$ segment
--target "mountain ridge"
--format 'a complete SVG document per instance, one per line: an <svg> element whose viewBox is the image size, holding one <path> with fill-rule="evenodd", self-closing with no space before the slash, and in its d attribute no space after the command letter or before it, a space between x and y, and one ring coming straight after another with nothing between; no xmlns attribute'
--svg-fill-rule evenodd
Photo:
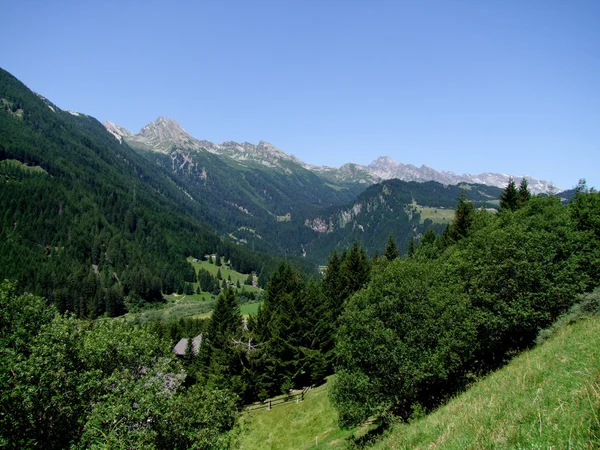
<svg viewBox="0 0 600 450"><path fill-rule="evenodd" d="M421 182L434 181L444 184L457 185L463 183L483 184L504 188L511 178L518 184L523 178L527 178L530 190L535 194L551 192L557 188L550 182L525 175L510 175L501 173L487 172L476 174L463 173L459 174L449 171L441 171L425 165L417 166L398 162L388 156L380 156L366 166L350 162L338 167L320 166L307 163L263 140L256 145L247 142L241 143L228 141L218 144L192 137L174 119L167 119L161 116L155 121L143 127L139 134L134 134L113 122L105 121L104 126L119 141L124 140L135 147L162 153L167 153L175 149L206 151L220 156L224 156L239 162L250 161L256 162L268 167L283 169L285 173L291 170L286 163L293 162L314 173L325 180L336 183L355 183L369 185L390 179Z"/></svg>

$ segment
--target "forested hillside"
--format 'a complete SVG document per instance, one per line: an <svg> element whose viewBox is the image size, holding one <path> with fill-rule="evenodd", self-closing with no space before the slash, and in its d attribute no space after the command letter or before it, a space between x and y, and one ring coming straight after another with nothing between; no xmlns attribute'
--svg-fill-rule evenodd
<svg viewBox="0 0 600 450"><path fill-rule="evenodd" d="M275 260L252 252L223 239L206 225L213 212L194 201L161 170L125 145L119 145L100 123L88 116L64 111L34 93L5 71L0 71L0 162L0 215L2 222L0 233L0 277L18 281L19 290L43 295L61 311L70 311L81 317L95 317L102 314L117 315L125 311L128 303L159 301L164 294L183 290L184 282L195 282L195 273L185 257L217 252L230 261L240 272L269 273Z"/></svg>
<svg viewBox="0 0 600 450"><path fill-rule="evenodd" d="M436 182L408 182L392 179L369 187L352 202L341 207L332 207L305 219L303 225L317 232L318 236L311 242L305 244L308 254L318 261L324 261L333 248L341 249L351 245L354 240L362 242L368 254L372 255L383 247L390 235L394 237L401 252L406 253L411 241L418 241L430 227L439 234L450 224L457 199L462 192L478 208L497 207L501 189L484 185L443 185Z"/></svg>

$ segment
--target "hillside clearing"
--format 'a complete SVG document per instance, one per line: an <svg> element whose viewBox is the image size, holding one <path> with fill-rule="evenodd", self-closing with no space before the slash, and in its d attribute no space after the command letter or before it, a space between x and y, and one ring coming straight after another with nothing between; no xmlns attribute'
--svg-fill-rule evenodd
<svg viewBox="0 0 600 450"><path fill-rule="evenodd" d="M329 382L321 386L312 389L306 396L304 401L297 404L293 402L276 407L271 410L262 410L244 413L241 423L240 435L236 447L242 450L277 449L297 449L310 448L317 443L326 443L336 440L341 443L352 434L351 430L340 430L337 425L337 414L330 402L327 394Z"/></svg>

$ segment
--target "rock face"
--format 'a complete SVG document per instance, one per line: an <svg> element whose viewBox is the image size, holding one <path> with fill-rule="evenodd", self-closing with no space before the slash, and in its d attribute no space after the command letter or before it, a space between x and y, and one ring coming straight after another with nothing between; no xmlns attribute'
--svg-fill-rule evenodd
<svg viewBox="0 0 600 450"><path fill-rule="evenodd" d="M278 168L287 173L291 172L296 164L311 171L323 179L335 183L358 183L366 185L374 184L383 180L394 179L419 182L436 181L443 184L477 183L504 188L511 176L498 173L466 174L461 175L447 171L439 171L424 165L417 167L413 165L400 163L387 156L379 157L367 166L350 163L345 164L338 168L311 165L303 162L294 156L288 154L267 142L261 141L256 145L247 142L241 143L231 141L215 144L209 141L194 139L174 120L160 117L157 120L143 127L139 134L135 135L124 128L111 122L103 122L106 129L120 141L124 140L129 144L135 147L162 153L170 153L175 150L196 151L205 151L241 162L254 162L270 168ZM548 192L554 189L551 183L527 176L530 190L535 194ZM524 176L512 176L518 185Z"/></svg>

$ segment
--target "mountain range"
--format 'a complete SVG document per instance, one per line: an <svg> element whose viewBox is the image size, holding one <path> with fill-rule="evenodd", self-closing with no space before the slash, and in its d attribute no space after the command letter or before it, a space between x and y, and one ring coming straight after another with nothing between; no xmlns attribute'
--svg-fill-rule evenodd
<svg viewBox="0 0 600 450"><path fill-rule="evenodd" d="M269 167L279 168L285 171L292 170L282 162L292 162L311 171L327 181L338 183L357 183L369 185L390 179L421 182L434 181L444 184L476 183L504 188L511 177L519 184L523 176L497 173L465 174L460 175L449 171L439 171L424 165L420 167L409 164L404 164L386 156L379 157L366 166L353 163L347 163L338 168L308 164L266 142L262 141L256 145L246 142L241 144L232 141L216 144L209 141L196 139L189 135L175 120L159 117L157 120L143 127L139 134L134 134L117 124L107 121L103 124L119 141L124 140L132 146L162 153L168 153L175 149L192 151L206 151L221 156L225 156L239 162L254 161ZM556 188L550 182L527 176L530 189L533 193L546 193Z"/></svg>
<svg viewBox="0 0 600 450"><path fill-rule="evenodd" d="M457 183L445 184L426 180L417 173L438 174L432 168L420 173L417 169L380 158L368 167L348 163L337 169L310 165L264 141L257 144L229 142L218 144L190 137L176 121L161 117L135 134L114 123L105 122L104 126L121 144L129 146L161 168L196 202L207 212L206 221L233 241L265 252L299 256L322 263L333 248L349 245L355 240L362 242L370 253L383 247L388 236L393 234L401 248L406 248L411 238L418 238L430 226L440 233L451 218L451 213L461 189L468 189L468 197L478 205L485 203L493 206L500 194L500 188L483 184L465 184L456 179ZM404 168L407 181L389 177Z"/></svg>

